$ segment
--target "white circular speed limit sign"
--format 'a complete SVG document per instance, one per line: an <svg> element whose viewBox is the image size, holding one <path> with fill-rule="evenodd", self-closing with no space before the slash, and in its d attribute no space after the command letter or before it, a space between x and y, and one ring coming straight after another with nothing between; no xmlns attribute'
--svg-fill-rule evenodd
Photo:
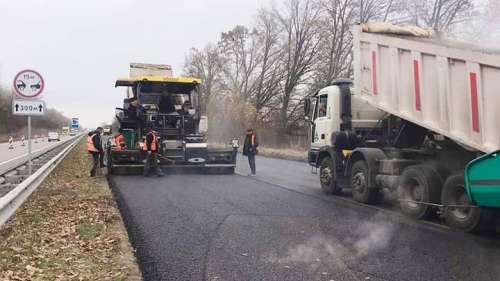
<svg viewBox="0 0 500 281"><path fill-rule="evenodd" d="M36 71L27 69L19 72L15 77L13 82L13 86L17 95L23 98L34 98L38 96L43 92L44 86L44 81L42 76Z"/></svg>

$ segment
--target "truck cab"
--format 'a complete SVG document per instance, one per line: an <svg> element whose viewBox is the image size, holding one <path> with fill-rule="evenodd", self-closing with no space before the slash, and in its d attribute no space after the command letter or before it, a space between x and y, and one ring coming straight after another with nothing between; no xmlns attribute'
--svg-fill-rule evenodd
<svg viewBox="0 0 500 281"><path fill-rule="evenodd" d="M337 143L344 150L351 150L355 148L357 142L356 135L361 135L375 129L385 114L384 112L374 108L360 100L356 99L353 95L352 81L348 79L337 79L331 85L321 89L313 95L306 99L305 114L311 125L309 134L311 143L308 158L309 164L315 167L319 168L323 159L328 156L334 153L334 149L332 141Z"/></svg>

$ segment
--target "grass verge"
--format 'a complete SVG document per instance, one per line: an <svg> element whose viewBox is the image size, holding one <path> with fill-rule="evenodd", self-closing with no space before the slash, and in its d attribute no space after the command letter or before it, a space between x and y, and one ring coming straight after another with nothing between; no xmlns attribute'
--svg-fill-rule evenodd
<svg viewBox="0 0 500 281"><path fill-rule="evenodd" d="M87 175L91 165L91 160L85 150L85 144L83 140L59 165L16 213L14 217L0 230L0 280L131 280L142 280L134 255L113 196L104 177L91 178Z"/></svg>
<svg viewBox="0 0 500 281"><path fill-rule="evenodd" d="M291 148L284 148L286 149L279 148L259 147L259 155L276 158L299 161L307 161L307 151L303 149L299 148L295 149Z"/></svg>

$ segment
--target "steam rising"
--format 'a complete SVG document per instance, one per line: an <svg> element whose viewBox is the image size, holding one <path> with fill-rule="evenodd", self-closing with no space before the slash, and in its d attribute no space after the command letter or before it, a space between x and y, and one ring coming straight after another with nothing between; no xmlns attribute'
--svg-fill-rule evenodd
<svg viewBox="0 0 500 281"><path fill-rule="evenodd" d="M363 222L357 229L355 233L358 238L354 244L354 248L356 251L356 256L360 257L368 255L374 251L382 250L388 246L391 238L394 234L395 230L394 224L384 221L378 221L376 222Z"/></svg>
<svg viewBox="0 0 500 281"><path fill-rule="evenodd" d="M340 269L344 269L348 266L344 262L351 262L371 255L384 250L390 245L390 242L397 230L396 225L390 222L380 214L377 214L369 220L358 221L357 225L353 227L353 230L350 235L342 240L338 240L334 237L319 235L314 236L306 240L303 244L295 245L289 248L285 255L280 257L272 256L270 261L281 264L300 264L308 266L313 271L317 269L323 264ZM353 221L357 220L354 216Z"/></svg>

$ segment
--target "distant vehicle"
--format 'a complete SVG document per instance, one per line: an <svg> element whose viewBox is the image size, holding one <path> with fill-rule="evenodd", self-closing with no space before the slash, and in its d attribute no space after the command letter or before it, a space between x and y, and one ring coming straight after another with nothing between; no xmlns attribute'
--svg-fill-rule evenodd
<svg viewBox="0 0 500 281"><path fill-rule="evenodd" d="M78 131L77 129L70 129L69 135L72 136L76 136L76 135Z"/></svg>
<svg viewBox="0 0 500 281"><path fill-rule="evenodd" d="M67 126L63 127L62 128L62 134L65 135L69 134L70 130L71 129Z"/></svg>
<svg viewBox="0 0 500 281"><path fill-rule="evenodd" d="M55 132L49 132L48 135L48 140L49 142L54 141L60 141L60 137L59 133Z"/></svg>

